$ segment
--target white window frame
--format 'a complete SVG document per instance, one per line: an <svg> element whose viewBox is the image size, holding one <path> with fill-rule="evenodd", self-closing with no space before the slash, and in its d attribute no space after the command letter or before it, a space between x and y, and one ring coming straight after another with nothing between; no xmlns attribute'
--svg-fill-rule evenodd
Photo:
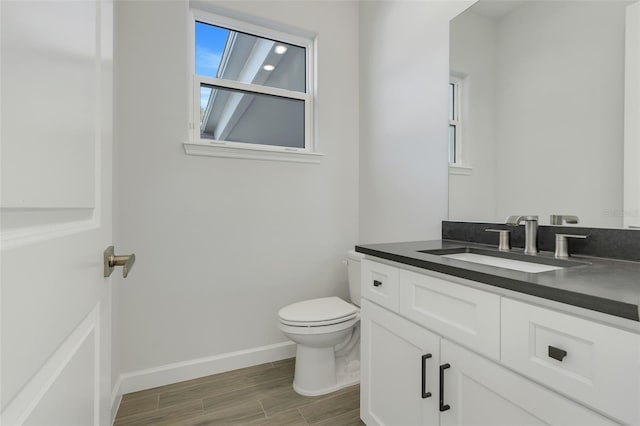
<svg viewBox="0 0 640 426"><path fill-rule="evenodd" d="M463 124L464 118L462 113L464 82L464 77L455 75L451 75L449 79L449 84L454 84L454 119L449 121L449 126L455 126L455 144L456 158L454 163L449 162L449 173L460 175L471 175L472 169L469 165L469 158L468 148L465 143L463 128Z"/></svg>
<svg viewBox="0 0 640 426"><path fill-rule="evenodd" d="M241 20L191 8L190 27L190 62L192 81L190 129L190 141L184 143L185 154L221 157L285 161L309 163L319 163L322 155L317 149L315 130L315 94L316 90L315 65L315 39L292 34ZM232 30L303 47L306 53L306 93L259 85L203 76L195 74L195 22L200 22L226 28ZM201 139L200 126L200 98L201 84L216 86L227 89L238 90L260 95L271 95L304 102L304 148L256 144L206 139Z"/></svg>

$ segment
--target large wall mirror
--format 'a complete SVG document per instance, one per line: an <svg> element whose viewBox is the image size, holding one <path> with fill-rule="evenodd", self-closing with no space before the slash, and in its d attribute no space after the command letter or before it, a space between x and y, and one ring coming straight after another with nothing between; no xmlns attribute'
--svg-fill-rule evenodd
<svg viewBox="0 0 640 426"><path fill-rule="evenodd" d="M480 0L450 22L450 67L455 85L452 92L451 133L451 161L449 185L449 220L502 223L508 215L539 215L541 224L548 224L551 214L576 215L580 218L579 226L617 228L640 227L640 131L640 87L638 83L640 76L640 6L637 1L503 1Z"/></svg>

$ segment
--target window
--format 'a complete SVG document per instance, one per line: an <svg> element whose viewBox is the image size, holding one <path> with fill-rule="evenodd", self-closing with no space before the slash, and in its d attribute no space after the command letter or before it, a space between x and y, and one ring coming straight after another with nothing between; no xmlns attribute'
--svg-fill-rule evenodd
<svg viewBox="0 0 640 426"><path fill-rule="evenodd" d="M460 163L461 128L460 123L460 90L461 86L459 78L451 77L449 84L449 163L453 165Z"/></svg>
<svg viewBox="0 0 640 426"><path fill-rule="evenodd" d="M449 174L466 175L471 175L472 169L469 164L469 156L468 147L465 140L463 145L463 127L461 110L463 110L463 91L464 77L451 76L449 82L449 134L448 132L449 170Z"/></svg>
<svg viewBox="0 0 640 426"><path fill-rule="evenodd" d="M192 140L184 145L188 154L308 162L319 162L320 154L315 151L313 126L313 95L315 82L313 77L313 40L228 18L193 10L194 51L193 128Z"/></svg>

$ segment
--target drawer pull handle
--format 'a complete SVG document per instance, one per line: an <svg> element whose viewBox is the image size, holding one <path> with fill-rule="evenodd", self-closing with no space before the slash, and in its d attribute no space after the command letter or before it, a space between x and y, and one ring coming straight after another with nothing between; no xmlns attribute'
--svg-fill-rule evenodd
<svg viewBox="0 0 640 426"><path fill-rule="evenodd" d="M421 360L422 376L422 380L421 393L422 399L428 398L432 396L432 392L426 392L426 360L432 357L432 354L429 353L427 354L422 355Z"/></svg>
<svg viewBox="0 0 640 426"><path fill-rule="evenodd" d="M439 406L439 411L442 412L446 411L450 409L449 405L444 404L444 371L449 368L451 364L447 363L440 366L440 378L439 389L440 393Z"/></svg>
<svg viewBox="0 0 640 426"><path fill-rule="evenodd" d="M548 346L548 356L561 362L563 361L563 358L567 356L567 351L551 346Z"/></svg>
<svg viewBox="0 0 640 426"><path fill-rule="evenodd" d="M378 287L382 285L382 282L378 280L374 280L373 283L374 287Z"/></svg>

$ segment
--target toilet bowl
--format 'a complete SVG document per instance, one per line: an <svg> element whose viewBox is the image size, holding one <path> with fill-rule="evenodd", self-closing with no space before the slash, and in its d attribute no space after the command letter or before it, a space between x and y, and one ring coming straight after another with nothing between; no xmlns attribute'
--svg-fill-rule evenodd
<svg viewBox="0 0 640 426"><path fill-rule="evenodd" d="M297 344L295 370L293 387L296 392L302 395L311 396L326 394L359 382L360 336L360 311L359 307L338 297L325 297L298 302L287 306L279 310L279 328L286 336ZM360 260L365 256L350 250L347 261L351 302L360 304Z"/></svg>

